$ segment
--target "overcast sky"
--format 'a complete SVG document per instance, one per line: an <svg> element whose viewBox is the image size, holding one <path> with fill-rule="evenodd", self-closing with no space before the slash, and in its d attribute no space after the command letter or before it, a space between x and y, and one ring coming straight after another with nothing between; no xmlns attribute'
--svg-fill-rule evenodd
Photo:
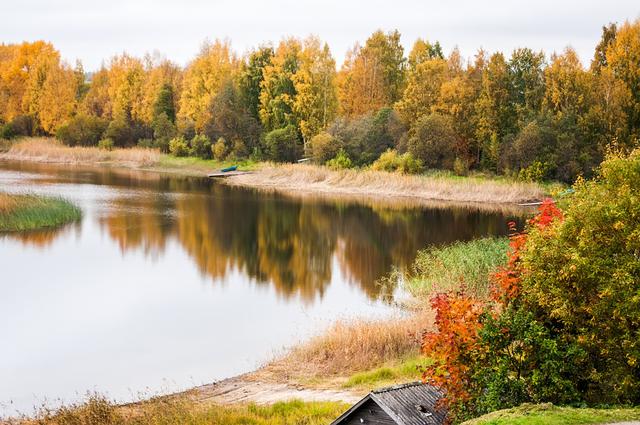
<svg viewBox="0 0 640 425"><path fill-rule="evenodd" d="M10 43L43 39L53 42L66 60L72 63L81 59L87 71L97 69L103 60L123 52L139 56L156 51L182 65L188 63L206 39L229 38L239 54L265 41L277 41L285 36L305 36L313 33L328 42L338 63L342 62L345 52L357 41L363 42L376 29L399 29L407 53L417 37L440 41L447 53L457 44L464 57L471 57L480 46L491 52L498 50L509 52L515 48L524 46L543 50L548 54L572 45L587 65L604 24L640 18L640 0L531 0L527 1L455 0L366 0L209 0L82 0L0 0L0 42Z"/></svg>

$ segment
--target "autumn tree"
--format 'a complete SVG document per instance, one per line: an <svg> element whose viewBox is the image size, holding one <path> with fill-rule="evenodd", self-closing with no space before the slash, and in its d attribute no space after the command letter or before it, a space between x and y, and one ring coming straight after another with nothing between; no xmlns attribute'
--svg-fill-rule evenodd
<svg viewBox="0 0 640 425"><path fill-rule="evenodd" d="M606 58L608 65L616 78L625 83L631 94L632 102L628 105L627 110L628 124L629 132L637 138L640 137L640 23L640 19L633 22L625 22L618 30L614 40L607 49Z"/></svg>
<svg viewBox="0 0 640 425"><path fill-rule="evenodd" d="M144 87L144 111L143 115L145 123L151 123L161 113L165 113L171 122L175 123L179 106L179 100L182 83L183 72L181 68L173 62L155 57L151 57L147 55L144 61L145 63L146 75Z"/></svg>
<svg viewBox="0 0 640 425"><path fill-rule="evenodd" d="M110 100L111 108L111 118L121 120L126 122L135 121L145 121L144 83L145 85L146 73L142 61L125 53L119 56L115 56L111 61L108 70L108 87L107 92Z"/></svg>
<svg viewBox="0 0 640 425"><path fill-rule="evenodd" d="M449 76L449 67L446 60L438 57L432 59L428 59L418 64L409 74L406 88L402 99L398 102L396 106L402 118L408 123L412 123L420 117L426 114L430 114L435 108L440 98L441 88L444 82L448 80Z"/></svg>
<svg viewBox="0 0 640 425"><path fill-rule="evenodd" d="M238 88L241 99L245 107L256 120L260 119L259 113L260 107L260 96L262 84L264 77L264 68L271 63L272 58L274 54L274 49L270 46L263 46L251 52L242 64L238 80Z"/></svg>
<svg viewBox="0 0 640 425"><path fill-rule="evenodd" d="M204 132L211 141L221 141L224 145L224 151L233 153L237 157L241 157L252 151L258 146L261 129L259 123L245 106L239 90L233 80L228 79L223 85L209 107L209 119L204 126Z"/></svg>
<svg viewBox="0 0 640 425"><path fill-rule="evenodd" d="M348 53L339 75L339 96L342 115L357 116L390 105L400 99L404 89L405 83L406 61L404 57L404 50L400 43L400 34L397 30L386 34L381 31L374 32L362 47L357 44Z"/></svg>
<svg viewBox="0 0 640 425"><path fill-rule="evenodd" d="M596 46L594 56L591 63L591 69L594 73L598 74L602 68L608 66L607 55L608 48L615 42L617 31L617 26L614 22L608 25L602 27L602 33L600 41Z"/></svg>
<svg viewBox="0 0 640 425"><path fill-rule="evenodd" d="M227 79L234 76L238 69L239 63L228 40L223 41L217 40L212 43L205 43L199 54L188 66L184 73L182 94L180 100L180 106L179 117L192 120L195 124L197 130L202 130L208 118L208 108L212 100Z"/></svg>
<svg viewBox="0 0 640 425"><path fill-rule="evenodd" d="M326 43L323 46L317 37L310 37L305 40L300 56L300 64L299 68L292 78L296 95L293 105L293 110L298 119L305 147L310 139L328 126L334 118L337 110L337 95L335 83L336 72L334 60Z"/></svg>
<svg viewBox="0 0 640 425"><path fill-rule="evenodd" d="M111 119L111 113L112 109L111 104L111 99L109 95L109 70L103 65L99 70L92 75L89 87L85 95L80 104L80 109L83 113L107 119Z"/></svg>
<svg viewBox="0 0 640 425"><path fill-rule="evenodd" d="M542 52L536 52L527 48L521 48L514 51L508 63L510 98L511 107L513 108L519 124L524 125L534 117L540 109L544 95L544 77L545 57Z"/></svg>
<svg viewBox="0 0 640 425"><path fill-rule="evenodd" d="M267 131L293 126L298 129L299 121L294 109L295 100L297 93L294 81L294 76L300 67L302 44L298 39L288 38L280 42L270 63L264 69L264 77L261 85L259 117L262 123Z"/></svg>
<svg viewBox="0 0 640 425"><path fill-rule="evenodd" d="M409 54L407 63L409 72L414 71L419 64L429 60L438 58L440 59L444 59L444 54L441 46L438 41L432 44L427 40L423 40L422 38L418 38L414 44L410 53Z"/></svg>
<svg viewBox="0 0 640 425"><path fill-rule="evenodd" d="M51 44L40 40L32 43L26 42L19 45L1 45L0 50L0 118L4 121L10 121L22 115L30 115L35 121L36 125L46 133L52 133L75 112L76 105L77 83L72 69L66 64L61 61L59 53Z"/></svg>

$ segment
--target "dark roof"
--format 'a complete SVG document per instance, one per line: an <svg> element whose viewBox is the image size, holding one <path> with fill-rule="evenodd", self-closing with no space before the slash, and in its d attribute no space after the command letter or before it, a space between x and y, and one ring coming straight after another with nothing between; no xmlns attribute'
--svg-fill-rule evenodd
<svg viewBox="0 0 640 425"><path fill-rule="evenodd" d="M446 409L436 409L436 403L443 395L439 389L433 386L419 382L414 382L380 389L373 391L353 406L330 425L339 424L353 413L368 400L372 400L377 404L399 425L410 425L443 424L446 418Z"/></svg>

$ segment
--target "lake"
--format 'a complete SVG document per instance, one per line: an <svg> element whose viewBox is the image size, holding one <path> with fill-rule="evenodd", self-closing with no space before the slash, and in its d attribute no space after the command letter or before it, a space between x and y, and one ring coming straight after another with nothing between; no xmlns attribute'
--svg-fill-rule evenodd
<svg viewBox="0 0 640 425"><path fill-rule="evenodd" d="M58 229L18 235L0 234L0 416L31 412L34 405L81 400L87 391L97 391L119 401L180 390L247 372L340 319L385 317L399 313L393 301L399 289L378 284L394 269L407 269L420 248L490 235L505 235L510 214L442 205L395 205L388 202L333 200L310 197L299 198L226 186L206 179L161 175L149 172L54 165L0 162L0 191L62 196L78 204L84 213L81 222Z"/></svg>

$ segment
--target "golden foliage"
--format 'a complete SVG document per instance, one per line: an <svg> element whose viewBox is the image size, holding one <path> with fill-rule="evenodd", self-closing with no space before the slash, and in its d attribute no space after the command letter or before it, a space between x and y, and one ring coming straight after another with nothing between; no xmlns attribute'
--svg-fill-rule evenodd
<svg viewBox="0 0 640 425"><path fill-rule="evenodd" d="M228 40L217 40L212 43L205 43L197 57L189 64L184 73L182 95L180 101L180 109L179 116L193 121L198 129L202 129L208 117L208 109L211 102L225 81L234 77L239 68L239 62Z"/></svg>
<svg viewBox="0 0 640 425"><path fill-rule="evenodd" d="M74 113L76 105L77 80L73 76L73 72L69 66L61 62L59 52L49 43L42 41L37 41L32 43L27 42L17 45L0 45L0 120L9 121L20 115L31 115L39 119L45 132L52 132Z"/></svg>

